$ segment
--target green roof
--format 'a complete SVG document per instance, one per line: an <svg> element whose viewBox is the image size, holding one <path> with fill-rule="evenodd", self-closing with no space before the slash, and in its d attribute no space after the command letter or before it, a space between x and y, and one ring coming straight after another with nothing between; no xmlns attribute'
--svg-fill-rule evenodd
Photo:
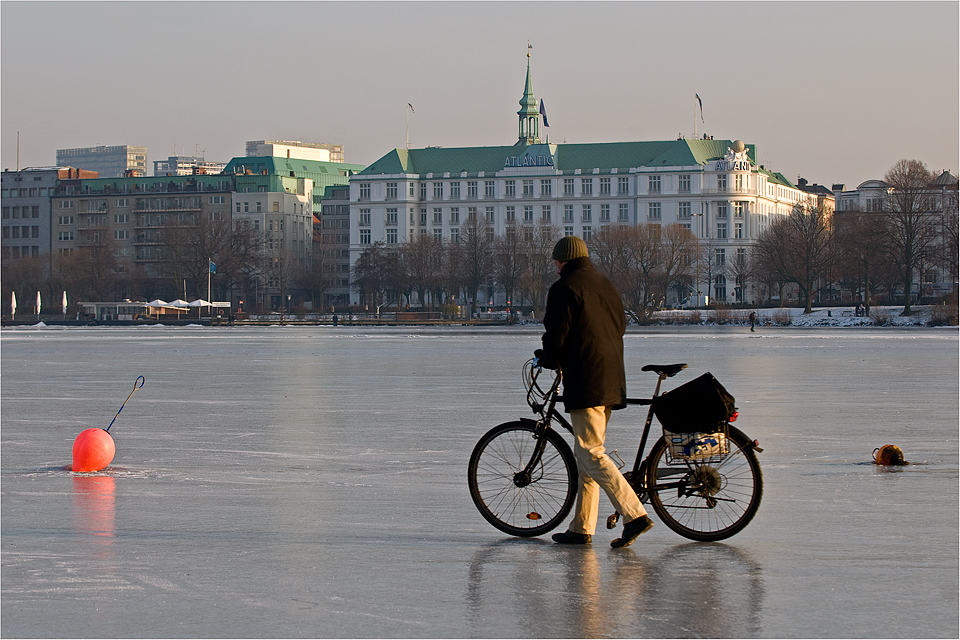
<svg viewBox="0 0 960 640"><path fill-rule="evenodd" d="M451 148L430 147L423 149L394 149L360 172L360 176L405 174L424 175L429 173L459 175L462 171L474 176L481 172L491 176L504 168L507 158L528 155L545 155L552 151L555 169L572 175L577 168L583 172L592 172L594 168L606 173L613 169L624 172L631 168L650 168L703 165L713 160L722 159L733 142L728 140L680 140L671 141L533 145L516 145L496 147L473 147ZM756 145L746 145L751 164L756 165Z"/></svg>
<svg viewBox="0 0 960 640"><path fill-rule="evenodd" d="M261 174L265 171L269 174L289 175L292 171L299 177L311 177L306 174L329 175L340 175L345 177L363 170L364 166L360 165L271 156L249 157L234 157L224 169L222 173L231 174L244 173L247 169L253 174Z"/></svg>

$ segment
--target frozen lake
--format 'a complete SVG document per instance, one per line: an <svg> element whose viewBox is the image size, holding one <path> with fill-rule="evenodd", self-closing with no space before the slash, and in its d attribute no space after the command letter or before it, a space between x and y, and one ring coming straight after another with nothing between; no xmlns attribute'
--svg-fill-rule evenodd
<svg viewBox="0 0 960 640"><path fill-rule="evenodd" d="M742 533L723 543L692 543L659 524L628 549L612 550L602 521L592 548L561 547L544 538L511 539L484 522L470 500L466 482L467 458L480 435L497 423L530 415L520 381L520 367L539 344L539 328L182 328L3 329L0 427L2 498L0 636L20 637L959 637L958 331L954 329L808 329L682 328L631 330L626 339L628 392L633 397L649 394L656 378L639 370L644 363L687 362L690 368L664 385L669 388L710 370L738 400L740 429L760 440L765 492L758 515ZM97 475L67 472L74 437L86 427L107 427L140 374L146 377L111 429L118 450L112 465ZM606 442L632 461L643 415L637 408L615 413ZM884 469L872 464L872 450L888 442L901 446L912 466ZM600 518L613 511L603 498Z"/></svg>

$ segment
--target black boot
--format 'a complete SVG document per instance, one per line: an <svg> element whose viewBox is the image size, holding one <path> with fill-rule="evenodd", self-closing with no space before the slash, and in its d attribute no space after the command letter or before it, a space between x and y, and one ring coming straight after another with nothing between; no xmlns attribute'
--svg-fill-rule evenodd
<svg viewBox="0 0 960 640"><path fill-rule="evenodd" d="M555 534L551 537L556 543L565 544L576 544L581 545L590 544L592 540L592 535L587 534L569 531Z"/></svg>

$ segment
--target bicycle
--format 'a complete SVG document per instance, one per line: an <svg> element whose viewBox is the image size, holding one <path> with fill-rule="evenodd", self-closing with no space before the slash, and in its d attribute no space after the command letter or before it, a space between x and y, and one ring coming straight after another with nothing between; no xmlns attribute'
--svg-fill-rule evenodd
<svg viewBox="0 0 960 640"><path fill-rule="evenodd" d="M633 467L623 474L644 504L648 502L665 525L682 536L696 541L716 541L731 537L746 527L758 510L762 496L762 474L756 454L763 451L757 443L731 424L739 416L735 407L705 432L671 425L669 432L663 422L667 413L666 399L670 393L659 394L663 382L686 368L687 364L645 365L641 371L653 371L659 378L651 398L627 399L627 405L650 405ZM579 476L571 447L552 424L556 422L572 434L572 427L555 406L563 399L558 390L563 375L557 370L549 387L544 391L538 382L543 369L535 357L522 367L528 404L539 419L523 418L496 426L480 438L471 455L468 467L468 483L472 500L484 518L497 529L520 538L538 536L555 529L568 515L576 498ZM665 433L653 443L648 456L643 457L655 412ZM621 514L615 513L607 519L607 529L614 528ZM624 466L615 449L610 456ZM696 381L713 377L707 373ZM681 408L681 416L692 412Z"/></svg>

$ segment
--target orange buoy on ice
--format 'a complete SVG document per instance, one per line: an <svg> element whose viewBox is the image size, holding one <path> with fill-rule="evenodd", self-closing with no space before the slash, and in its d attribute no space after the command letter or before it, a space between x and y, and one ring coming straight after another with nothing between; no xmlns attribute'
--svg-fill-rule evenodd
<svg viewBox="0 0 960 640"><path fill-rule="evenodd" d="M877 465L889 466L892 465L903 465L907 464L904 459L903 451L896 445L888 444L874 450L874 458Z"/></svg>
<svg viewBox="0 0 960 640"><path fill-rule="evenodd" d="M105 430L101 428L92 428L82 431L76 438L73 447L73 463L72 472L90 472L102 470L112 462L115 454L115 444L111 435Z"/></svg>
<svg viewBox="0 0 960 640"><path fill-rule="evenodd" d="M106 429L92 428L82 431L75 440L73 448L73 463L72 472L89 472L102 470L111 463L115 455L115 444L109 431L127 402L136 390L142 387L145 382L144 376L139 376L134 383L133 389L121 406L114 418Z"/></svg>

